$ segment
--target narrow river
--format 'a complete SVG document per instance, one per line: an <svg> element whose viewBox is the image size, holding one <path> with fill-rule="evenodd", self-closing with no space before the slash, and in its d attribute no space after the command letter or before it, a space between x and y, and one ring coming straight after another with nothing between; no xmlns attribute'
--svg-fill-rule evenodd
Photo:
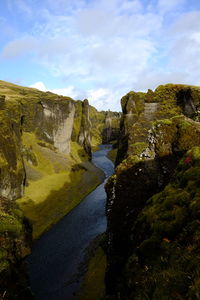
<svg viewBox="0 0 200 300"><path fill-rule="evenodd" d="M71 300L79 288L82 277L81 267L84 263L86 254L86 250L93 240L100 234L106 230L106 223L105 210L106 194L104 188L105 183L108 177L112 175L114 168L113 164L106 156L111 147L106 145L101 145L99 151L93 153L92 162L98 167L103 170L105 174L105 181L92 192L75 208L71 212L55 225L39 239L34 244L32 254L26 258L28 273L30 278L32 290L36 300Z"/></svg>

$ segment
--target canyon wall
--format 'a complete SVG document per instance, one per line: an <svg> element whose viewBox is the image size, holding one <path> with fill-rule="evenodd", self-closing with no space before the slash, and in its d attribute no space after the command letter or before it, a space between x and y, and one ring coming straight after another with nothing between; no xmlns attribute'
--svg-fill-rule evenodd
<svg viewBox="0 0 200 300"><path fill-rule="evenodd" d="M0 299L31 299L31 294L29 290L23 264L23 257L30 253L31 239L37 238L46 230L71 210L93 189L103 180L104 174L91 163L91 150L97 148L98 144L102 143L102 130L105 126L106 112L99 112L88 104L88 100L76 101L70 98L57 95L50 92L45 93L35 89L22 87L2 81L0 81L0 198Z"/></svg>
<svg viewBox="0 0 200 300"><path fill-rule="evenodd" d="M106 187L108 197L107 208L108 227L107 232L107 255L108 263L106 277L107 299L199 299L199 272L200 258L198 249L199 239L199 193L200 163L200 87L168 84L157 88L154 92L150 90L146 93L139 93L131 92L124 96L121 101L123 113L120 126L120 133L116 172L109 180Z"/></svg>
<svg viewBox="0 0 200 300"><path fill-rule="evenodd" d="M102 140L104 144L106 144L112 142L116 142L118 141L119 133L120 121L121 117L121 113L108 111L109 112L105 112L105 119L104 126L102 132Z"/></svg>

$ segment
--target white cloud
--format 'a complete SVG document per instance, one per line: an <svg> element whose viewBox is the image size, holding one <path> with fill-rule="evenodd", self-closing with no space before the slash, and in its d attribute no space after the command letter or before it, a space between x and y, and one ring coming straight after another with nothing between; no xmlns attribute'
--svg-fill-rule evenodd
<svg viewBox="0 0 200 300"><path fill-rule="evenodd" d="M70 86L66 88L62 88L54 89L50 90L51 92L56 94L70 97L75 99L76 97L77 99L78 93L77 91L76 91L74 86Z"/></svg>
<svg viewBox="0 0 200 300"><path fill-rule="evenodd" d="M46 92L47 90L47 89L43 82L39 81L41 82L37 82L29 86L32 88L35 88L41 91Z"/></svg>
<svg viewBox="0 0 200 300"><path fill-rule="evenodd" d="M190 34L196 32L200 32L200 11L194 11L186 13L185 13L180 16L179 17L176 21L175 24L172 25L171 31L171 35L177 36Z"/></svg>
<svg viewBox="0 0 200 300"><path fill-rule="evenodd" d="M35 38L30 36L26 36L19 39L14 40L8 43L4 48L1 54L1 57L5 59L11 59L19 57L31 51L37 47L38 43L38 42Z"/></svg>
<svg viewBox="0 0 200 300"><path fill-rule="evenodd" d="M118 90L114 91L110 89L101 88L97 89L93 89L88 91L87 97L89 101L90 104L95 107L100 111L102 110L106 110L110 109L113 111L120 111L121 109L120 104L120 100L123 95L123 94L120 93L120 90Z"/></svg>
<svg viewBox="0 0 200 300"><path fill-rule="evenodd" d="M43 82L40 81L30 85L31 88L35 88L44 92L49 91L56 94L70 97L74 99L79 99L83 100L84 98L88 99L90 104L99 110L106 110L111 109L114 111L119 111L121 110L120 105L120 100L123 95L118 91L113 92L112 90L103 88L93 89L89 90L85 93L84 93L80 90L77 89L73 86L69 86L65 88L54 89L50 89L46 87L46 86Z"/></svg>
<svg viewBox="0 0 200 300"><path fill-rule="evenodd" d="M57 89L53 92L81 99L88 97L91 103L101 109L113 108L118 110L120 97L130 90L154 88L159 84L171 82L185 82L197 84L199 80L198 71L200 64L197 59L200 55L200 12L195 11L181 14L186 0L149 0L145 8L143 0L94 0L90 1L82 0L45 0L46 6L41 6L37 13L40 22L35 22L31 32L24 32L16 39L6 44L1 54L4 59L16 58L28 53L32 59L32 62L42 66L50 76L56 77L67 82L67 87L63 89ZM30 6L31 0L27 0L27 6ZM19 3L25 3L25 0L20 0ZM169 29L169 21L173 23ZM44 89L44 85L36 85ZM26 8L20 7L25 12Z"/></svg>
<svg viewBox="0 0 200 300"><path fill-rule="evenodd" d="M40 82L37 82L29 86L29 87L38 89L39 90L44 92L49 91L56 94L66 96L73 98L76 98L78 96L78 92L76 91L74 86L69 86L66 88L51 89L46 87L46 86L42 81L38 81Z"/></svg>

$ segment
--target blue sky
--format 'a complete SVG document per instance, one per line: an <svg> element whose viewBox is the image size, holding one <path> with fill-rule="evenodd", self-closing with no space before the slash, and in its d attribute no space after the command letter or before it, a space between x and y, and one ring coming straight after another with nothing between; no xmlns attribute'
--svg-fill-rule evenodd
<svg viewBox="0 0 200 300"><path fill-rule="evenodd" d="M49 90L78 99L88 98L91 104L100 109L120 110L120 98L130 90L143 91L165 83L186 83L200 86L200 0L42 0L0 0L0 79L26 86L32 86L45 90Z"/></svg>

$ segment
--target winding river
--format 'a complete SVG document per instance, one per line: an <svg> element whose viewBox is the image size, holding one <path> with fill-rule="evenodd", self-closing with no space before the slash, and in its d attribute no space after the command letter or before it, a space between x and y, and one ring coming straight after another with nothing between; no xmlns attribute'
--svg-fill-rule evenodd
<svg viewBox="0 0 200 300"><path fill-rule="evenodd" d="M106 156L111 147L110 145L101 145L99 151L93 153L92 161L96 166L104 171L105 175L105 180L76 207L67 215L47 232L42 235L41 238L36 241L33 246L32 254L27 257L26 262L31 284L31 288L35 296L35 300L72 300L79 287L84 274L81 270L86 258L86 250L95 238L106 230L105 204L106 200L106 194L104 188L105 183L108 177L111 176L114 170L114 165Z"/></svg>

